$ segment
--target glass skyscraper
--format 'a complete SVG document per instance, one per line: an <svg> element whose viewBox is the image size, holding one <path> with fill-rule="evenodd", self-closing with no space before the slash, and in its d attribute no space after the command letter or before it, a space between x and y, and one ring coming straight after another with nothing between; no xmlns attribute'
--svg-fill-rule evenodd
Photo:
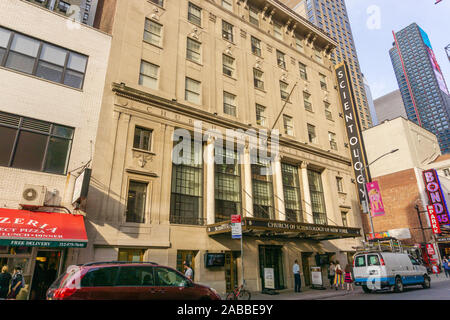
<svg viewBox="0 0 450 320"><path fill-rule="evenodd" d="M394 40L393 47L389 52L406 111L407 117L422 127L432 132L437 136L442 153L450 153L450 133L449 129L450 115L450 97L449 92L438 63L437 63L428 35L415 23L412 24L398 32L394 33Z"/></svg>
<svg viewBox="0 0 450 320"><path fill-rule="evenodd" d="M362 129L366 129L372 126L372 121L362 76L351 29L344 0L280 0L299 14L307 19L312 23L322 29L338 42L338 46L332 55L332 59L336 65L346 60L351 75L351 79Z"/></svg>

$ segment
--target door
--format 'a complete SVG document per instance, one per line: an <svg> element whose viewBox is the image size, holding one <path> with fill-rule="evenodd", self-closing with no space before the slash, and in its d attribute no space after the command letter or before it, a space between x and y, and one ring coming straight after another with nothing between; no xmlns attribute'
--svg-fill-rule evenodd
<svg viewBox="0 0 450 320"><path fill-rule="evenodd" d="M310 252L303 252L301 253L302 263L302 267L305 285L306 286L311 286L311 278L310 267L309 258L311 257L312 253Z"/></svg>
<svg viewBox="0 0 450 320"><path fill-rule="evenodd" d="M176 269L180 272L184 274L185 273L184 266L185 265L183 265L185 261L189 264L194 273L194 278L191 280L195 280L195 257L198 251L188 250L178 250L177 253L177 267Z"/></svg>
<svg viewBox="0 0 450 320"><path fill-rule="evenodd" d="M195 288L192 282L185 277L179 273L172 269L167 268L163 267L154 267L155 281L156 286L153 291L152 295L152 299L159 300L198 300L202 297L199 289Z"/></svg>
<svg viewBox="0 0 450 320"><path fill-rule="evenodd" d="M263 290L265 288L264 277L264 268L271 268L273 269L275 289L278 290L285 288L284 273L282 251L282 246L263 245L259 245L259 254L260 274L262 286Z"/></svg>
<svg viewBox="0 0 450 320"><path fill-rule="evenodd" d="M46 300L46 293L51 284L57 279L58 273L62 252L61 250L39 250L36 257L34 270L31 287L31 300Z"/></svg>
<svg viewBox="0 0 450 320"><path fill-rule="evenodd" d="M226 292L232 292L238 285L237 267L237 263L236 259L238 254L230 251L225 253L225 264L224 268L225 270Z"/></svg>

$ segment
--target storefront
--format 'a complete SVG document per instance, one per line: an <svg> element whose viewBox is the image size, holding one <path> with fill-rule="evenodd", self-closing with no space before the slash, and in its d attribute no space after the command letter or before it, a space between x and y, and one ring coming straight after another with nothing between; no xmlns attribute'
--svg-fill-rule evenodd
<svg viewBox="0 0 450 320"><path fill-rule="evenodd" d="M272 289L279 290L291 288L293 284L292 265L294 261L298 260L301 266L302 282L305 287L311 285L311 267L318 266L322 267L323 279L327 278L327 265L317 264L317 255L325 255L329 258L339 258L343 267L348 263L348 258L352 256L352 245L340 246L333 244L328 240L349 239L355 239L361 237L360 229L337 226L331 226L245 217L242 223L242 228L244 247L244 258L245 280L251 290L257 290ZM231 243L231 220L207 226L207 234L216 241L234 248L238 245L237 241ZM241 266L238 262L237 267L239 275L239 284L241 281ZM328 285L328 280L324 280L324 285Z"/></svg>
<svg viewBox="0 0 450 320"><path fill-rule="evenodd" d="M15 267L21 267L25 282L27 286L29 299L45 299L45 293L50 285L65 268L65 260L70 248L84 248L87 244L87 237L85 229L83 216L53 212L37 212L25 210L5 209L0 209L0 266L7 265L11 274Z"/></svg>

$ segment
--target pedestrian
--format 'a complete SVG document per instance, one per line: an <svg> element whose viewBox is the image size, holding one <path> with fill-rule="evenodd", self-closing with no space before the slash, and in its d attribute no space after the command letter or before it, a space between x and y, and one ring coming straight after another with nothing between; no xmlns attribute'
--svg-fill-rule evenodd
<svg viewBox="0 0 450 320"><path fill-rule="evenodd" d="M343 278L343 272L341 267L338 260L337 262L336 260L335 273L334 284L337 291L339 287L340 284L341 286L341 288L344 289Z"/></svg>
<svg viewBox="0 0 450 320"><path fill-rule="evenodd" d="M450 276L450 267L449 263L450 264L448 259L444 259L443 264L445 274L447 278Z"/></svg>
<svg viewBox="0 0 450 320"><path fill-rule="evenodd" d="M437 263L433 264L432 269L433 273L435 274L438 279L439 277L439 273L438 266L435 264Z"/></svg>
<svg viewBox="0 0 450 320"><path fill-rule="evenodd" d="M352 271L352 267L350 264L346 264L348 265L345 268L345 275L344 282L346 283L347 291L348 292L351 287L352 292L353 290L354 292L353 283Z"/></svg>
<svg viewBox="0 0 450 320"><path fill-rule="evenodd" d="M2 267L0 275L0 299L6 299L8 295L10 287L10 283L12 278L11 274L8 272L8 268L6 265Z"/></svg>
<svg viewBox="0 0 450 320"><path fill-rule="evenodd" d="M294 262L293 268L294 280L295 284L294 285L294 292L301 292L301 281L300 272L300 268L298 264L298 260L296 259Z"/></svg>
<svg viewBox="0 0 450 320"><path fill-rule="evenodd" d="M11 288L10 292L8 296L8 299L16 299L16 297L20 291L24 286L24 280L21 267L17 266L18 267L15 267L13 275L11 281Z"/></svg>
<svg viewBox="0 0 450 320"><path fill-rule="evenodd" d="M333 289L333 284L335 276L335 265L333 261L330 261L330 265L328 269L328 277L330 284L330 289Z"/></svg>
<svg viewBox="0 0 450 320"><path fill-rule="evenodd" d="M193 281L193 271L188 262L184 261L184 264L185 276L189 279Z"/></svg>

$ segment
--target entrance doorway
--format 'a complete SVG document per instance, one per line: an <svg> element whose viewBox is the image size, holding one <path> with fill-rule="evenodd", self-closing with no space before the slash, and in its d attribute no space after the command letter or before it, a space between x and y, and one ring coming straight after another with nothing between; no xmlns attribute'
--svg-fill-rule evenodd
<svg viewBox="0 0 450 320"><path fill-rule="evenodd" d="M189 264L194 273L193 275L193 279L191 280L195 280L195 256L197 255L198 251L188 250L178 250L177 253L177 270L184 274L185 272L183 264L185 260L188 264Z"/></svg>
<svg viewBox="0 0 450 320"><path fill-rule="evenodd" d="M275 290L285 289L285 285L283 267L282 248L281 246L265 245L259 245L259 253L260 275L263 289L265 288L264 281L264 268L273 268L274 273Z"/></svg>
<svg viewBox="0 0 450 320"><path fill-rule="evenodd" d="M229 251L225 253L225 266L224 264L225 272L226 288L226 292L232 292L238 285L237 263L237 258L239 254L240 253L234 252Z"/></svg>
<svg viewBox="0 0 450 320"><path fill-rule="evenodd" d="M311 286L311 279L310 266L309 259L312 255L312 253L310 252L302 252L301 255L302 263L302 267L304 278L305 286Z"/></svg>
<svg viewBox="0 0 450 320"><path fill-rule="evenodd" d="M46 292L50 286L56 279L58 275L58 271L60 264L61 260L62 252L61 250L39 250L36 257L35 264L34 272L32 280L31 293L30 300L45 300L46 296Z"/></svg>

